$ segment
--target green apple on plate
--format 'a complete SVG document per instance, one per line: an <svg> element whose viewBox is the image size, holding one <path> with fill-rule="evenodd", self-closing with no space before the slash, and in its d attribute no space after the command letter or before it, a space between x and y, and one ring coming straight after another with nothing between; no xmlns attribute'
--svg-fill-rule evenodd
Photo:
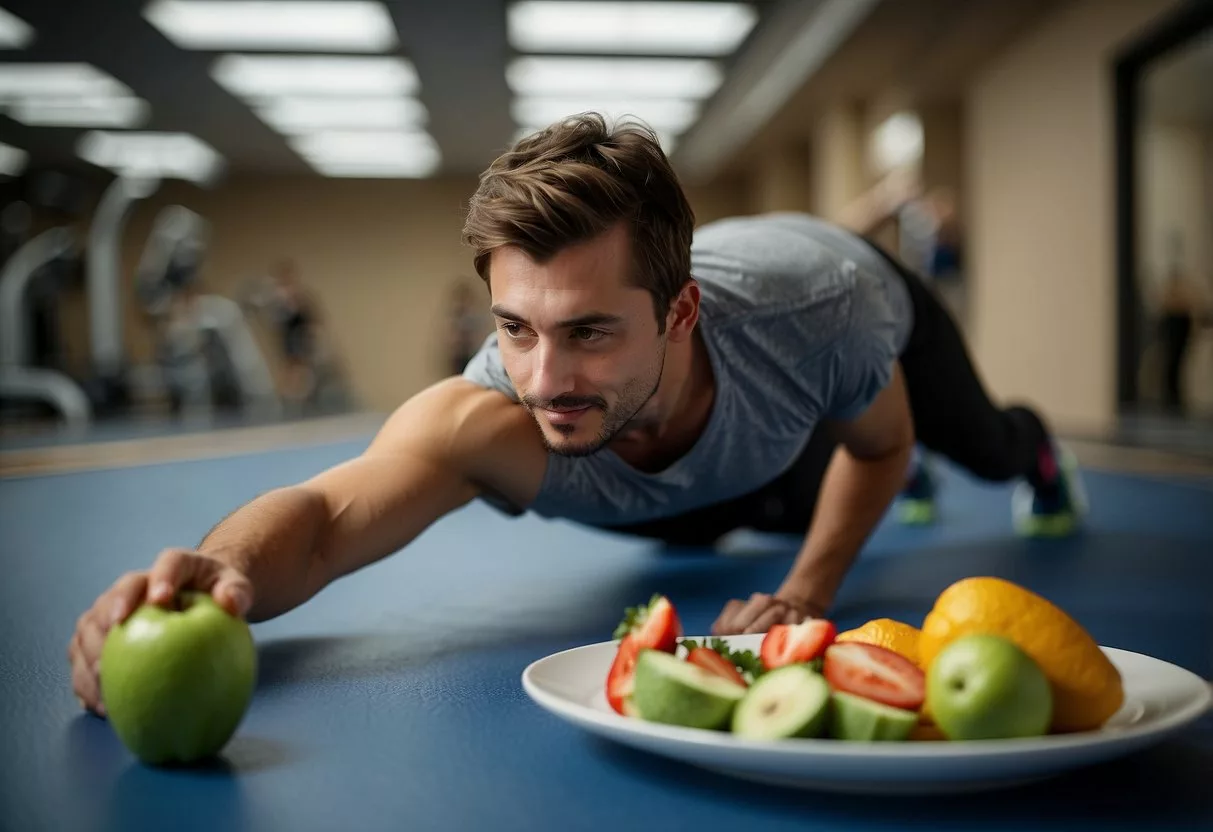
<svg viewBox="0 0 1213 832"><path fill-rule="evenodd" d="M1037 663L1010 639L992 634L972 634L953 641L937 654L927 670L927 706L937 726L949 740L1009 739L1044 736L1048 732L1052 715L1052 692L1049 682Z"/></svg>
<svg viewBox="0 0 1213 832"><path fill-rule="evenodd" d="M109 722L124 745L140 760L151 765L193 764L215 756L231 740L251 701L256 679L256 650L247 622L227 612L206 592L182 592L170 609L147 603L109 631L100 656L100 687Z"/></svg>

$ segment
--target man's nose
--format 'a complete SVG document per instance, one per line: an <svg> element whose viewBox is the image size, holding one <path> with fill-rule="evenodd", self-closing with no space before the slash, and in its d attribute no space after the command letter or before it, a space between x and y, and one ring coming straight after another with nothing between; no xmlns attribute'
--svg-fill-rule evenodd
<svg viewBox="0 0 1213 832"><path fill-rule="evenodd" d="M543 338L531 352L532 366L532 376L531 381L532 395L539 400L549 402L572 391L575 386L574 382L573 363L570 356L557 345Z"/></svg>

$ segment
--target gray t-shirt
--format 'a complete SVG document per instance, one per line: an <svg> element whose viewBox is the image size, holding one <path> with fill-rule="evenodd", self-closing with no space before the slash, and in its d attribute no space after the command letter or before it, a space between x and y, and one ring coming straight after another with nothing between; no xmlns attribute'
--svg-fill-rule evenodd
<svg viewBox="0 0 1213 832"><path fill-rule="evenodd" d="M700 326L716 381L716 395L706 428L690 452L656 474L638 471L609 449L578 459L551 454L539 494L529 509L538 514L598 526L619 526L678 514L751 492L777 477L795 461L821 419L849 419L860 415L889 380L912 327L912 309L907 289L895 269L863 240L837 227L801 214L771 214L722 220L697 228L692 249L692 273L701 285ZM517 394L503 369L495 335L490 335L464 371L464 377L517 399Z"/></svg>

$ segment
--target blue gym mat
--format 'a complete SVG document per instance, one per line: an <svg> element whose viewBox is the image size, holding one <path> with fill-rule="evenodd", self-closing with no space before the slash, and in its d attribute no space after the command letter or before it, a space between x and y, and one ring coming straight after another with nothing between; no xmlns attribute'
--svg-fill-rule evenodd
<svg viewBox="0 0 1213 832"><path fill-rule="evenodd" d="M773 589L791 562L794 541L762 539L763 551L728 557L700 551L665 553L647 544L534 518L510 519L476 503L436 524L407 550L334 585L293 613L254 627L261 659L258 693L220 768L161 772L136 764L104 721L81 713L70 687L66 648L78 615L123 571L147 567L162 547L194 545L223 515L265 490L297 481L360 451L363 441L219 459L0 481L3 653L0 659L0 830L90 830L496 830L744 829L748 830L1025 829L1213 829L1213 720L1207 717L1185 736L1141 754L1039 784L969 797L879 799L816 794L746 784L593 739L535 706L522 691L519 675L529 662L565 648L608 639L624 608L660 591L674 598L689 633L706 631L727 599ZM1213 480L1172 481L1087 473L1092 528L1078 540L1026 542L1011 535L1008 487L979 484L947 471L939 526L917 530L883 524L845 584L832 616L841 630L882 615L919 623L940 590L965 575L1000 575L1044 594L1072 613L1104 644L1153 655L1213 679Z"/></svg>

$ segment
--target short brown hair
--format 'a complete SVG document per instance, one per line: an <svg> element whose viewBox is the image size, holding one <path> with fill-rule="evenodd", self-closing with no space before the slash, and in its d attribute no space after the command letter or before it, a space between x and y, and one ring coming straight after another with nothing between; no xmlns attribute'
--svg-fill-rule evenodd
<svg viewBox="0 0 1213 832"><path fill-rule="evenodd" d="M610 129L602 114L584 113L564 120L525 138L495 160L481 176L479 187L471 199L462 240L474 249L475 269L488 282L491 252L500 246L516 246L541 263L568 246L592 238L622 220L629 221L635 265L634 282L651 293L660 331L664 331L665 317L671 303L690 276L690 249L695 222L693 211L655 134L645 126L627 121Z"/></svg>

